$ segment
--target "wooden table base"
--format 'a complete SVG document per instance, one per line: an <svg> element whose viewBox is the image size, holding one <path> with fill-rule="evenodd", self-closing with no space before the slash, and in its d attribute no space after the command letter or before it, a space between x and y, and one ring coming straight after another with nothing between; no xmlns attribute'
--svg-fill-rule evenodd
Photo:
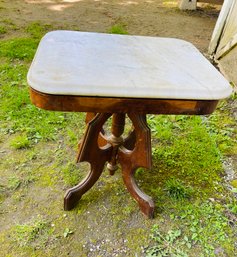
<svg viewBox="0 0 237 257"><path fill-rule="evenodd" d="M128 190L132 196L138 203L143 214L149 218L154 218L154 203L151 197L150 197L140 190L134 178L134 174L137 168L142 167L150 169L152 164L151 157L151 141L150 130L146 122L146 114L126 113L133 125L133 129L127 137L123 139L122 135L124 131L125 121L125 114L121 113L111 114L113 113L102 113L100 114L88 113L86 118L87 126L86 132L82 140L79 144L78 162L86 161L90 163L91 167L90 171L85 179L76 186L68 190L67 191L64 198L64 209L67 210L73 209L84 193L86 193L95 183L100 177L106 163L111 175L113 175L117 167L118 162L121 166L123 180ZM103 126L105 123L112 115L112 123L111 136L107 137L104 135Z"/></svg>
<svg viewBox="0 0 237 257"><path fill-rule="evenodd" d="M30 88L31 100L36 106L45 110L79 112L88 112L86 121L87 125L86 132L79 146L78 162L86 161L90 163L91 169L86 178L76 186L67 191L64 200L64 209L69 210L73 208L84 194L92 187L99 178L103 170L106 163L111 175L113 175L119 162L122 169L122 176L125 184L128 190L138 203L142 212L148 217L152 218L154 214L154 203L152 199L141 191L137 185L134 178L134 174L137 168L142 167L151 169L151 145L150 130L147 125L146 120L146 114L203 115L209 114L213 112L217 106L218 100L202 100L170 99L129 98L96 96L67 95L47 94ZM133 130L126 138L122 137L124 129L126 114L133 123ZM112 116L112 132L110 137L106 136L103 131L103 125Z"/></svg>

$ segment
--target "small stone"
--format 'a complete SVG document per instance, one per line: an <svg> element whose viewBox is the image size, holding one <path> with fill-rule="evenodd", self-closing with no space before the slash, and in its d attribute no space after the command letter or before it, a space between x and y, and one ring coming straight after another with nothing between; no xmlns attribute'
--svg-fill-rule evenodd
<svg viewBox="0 0 237 257"><path fill-rule="evenodd" d="M181 0L179 4L179 8L182 10L196 10L197 0Z"/></svg>

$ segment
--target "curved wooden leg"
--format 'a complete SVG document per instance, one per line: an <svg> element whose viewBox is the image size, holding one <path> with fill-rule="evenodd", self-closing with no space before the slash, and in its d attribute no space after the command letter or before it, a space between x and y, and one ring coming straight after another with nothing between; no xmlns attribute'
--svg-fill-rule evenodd
<svg viewBox="0 0 237 257"><path fill-rule="evenodd" d="M128 190L138 203L141 210L143 214L149 218L154 218L154 201L139 188L134 178L134 173L138 167L151 168L152 163L151 160L151 145L150 130L146 123L146 119L145 115L141 115L132 113L128 115L132 122L135 130L135 136L136 140L134 149L130 151L124 147L120 147L118 154L118 158L120 163L122 167L122 174L124 182ZM132 137L134 140L134 135Z"/></svg>
<svg viewBox="0 0 237 257"><path fill-rule="evenodd" d="M105 163L110 160L112 152L112 146L109 144L102 146L104 147L99 147L98 142L98 138L104 124L111 115L112 114L106 113L104 114L97 114L92 120L88 122L86 132L83 139L80 144L80 148L78 158L79 162L87 161L91 164L91 168L89 173L85 179L80 183L76 186L68 190L67 191L64 198L64 209L69 210L73 208L77 203L80 199L82 195L88 191L95 183L99 178L103 170Z"/></svg>

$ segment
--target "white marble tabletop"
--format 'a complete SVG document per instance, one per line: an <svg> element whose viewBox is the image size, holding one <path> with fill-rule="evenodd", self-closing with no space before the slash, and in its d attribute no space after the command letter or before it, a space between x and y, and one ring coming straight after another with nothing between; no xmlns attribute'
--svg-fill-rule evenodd
<svg viewBox="0 0 237 257"><path fill-rule="evenodd" d="M45 35L41 41L34 59L28 73L28 83L34 89L41 92L49 94L89 96L114 97L139 98L176 99L211 100L217 100L225 98L230 95L232 90L228 82L192 44L182 40L170 38L148 37L82 32L63 31L54 31Z"/></svg>

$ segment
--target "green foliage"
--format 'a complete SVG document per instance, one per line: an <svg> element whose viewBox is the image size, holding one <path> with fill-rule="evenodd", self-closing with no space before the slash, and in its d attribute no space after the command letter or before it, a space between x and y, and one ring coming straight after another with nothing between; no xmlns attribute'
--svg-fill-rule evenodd
<svg viewBox="0 0 237 257"><path fill-rule="evenodd" d="M115 34L128 34L128 33L124 25L118 24L116 24L112 26L108 31L108 33Z"/></svg>
<svg viewBox="0 0 237 257"><path fill-rule="evenodd" d="M5 34L7 31L5 27L4 26L0 26L0 35L3 34Z"/></svg>
<svg viewBox="0 0 237 257"><path fill-rule="evenodd" d="M16 241L19 246L22 247L28 247L30 246L36 249L39 248L44 248L48 241L54 229L50 226L49 222L48 222L40 216L39 216L35 219L34 219L27 223L20 225L16 225L14 229L13 230L13 237Z"/></svg>
<svg viewBox="0 0 237 257"><path fill-rule="evenodd" d="M76 139L78 139L76 134L75 131L73 131L68 129L67 132L67 136L68 134L69 140L70 142L74 142L78 140Z"/></svg>
<svg viewBox="0 0 237 257"><path fill-rule="evenodd" d="M176 207L175 214L170 216L172 222L174 223L170 226L180 227L177 229L165 230L156 225L152 229L152 240L153 244L147 248L147 256L192 256L193 250L198 249L199 256L215 256L215 249L221 247L223 252L225 252L228 257L230 253L234 251L232 239L228 235L232 232L227 219L224 214L224 208L219 204L213 204L212 202L196 203L192 204L185 204L183 203Z"/></svg>
<svg viewBox="0 0 237 257"><path fill-rule="evenodd" d="M152 130L154 140L153 145L153 171L148 171L144 174L138 172L137 176L137 180L142 184L144 189L156 199L158 205L157 210L160 214L159 219L167 215L171 216L169 222L165 217L165 226L176 227L170 231L182 230L182 235L171 243L165 237L171 232L162 227L162 219L159 223L160 227L157 234L161 241L149 247L147 252L148 256L180 256L180 252L189 256L193 256L196 248L200 252L200 256L214 256L214 252L220 248L227 256L234 252L233 243L234 242L233 231L225 214L225 208L220 204L211 202L206 199L222 198L226 201L222 195L225 190L221 185L222 163L222 151L217 146L217 137L211 132L223 121L223 117L217 115L215 123L210 124L209 120L214 118L187 116L155 116L151 115L147 120ZM226 135L222 135L222 140L228 145L230 144L232 133ZM233 203L228 206L228 211L232 213L236 212L235 205ZM170 253L172 248L180 250L179 251ZM190 197L192 197L192 203L190 203Z"/></svg>
<svg viewBox="0 0 237 257"><path fill-rule="evenodd" d="M200 204L196 204L193 206L188 205L182 208L184 210L180 212L180 219L185 220L190 231L190 235L193 242L195 244L197 243L201 245L204 253L203 255L214 256L214 251L218 246L222 246L225 250L228 256L230 248L226 248L226 243L229 243L229 246L231 246L233 252L233 244L232 246L231 238L227 235L231 235L231 229L229 225L228 220L224 213L224 209L221 205L217 203L215 204L211 202L205 202Z"/></svg>
<svg viewBox="0 0 237 257"><path fill-rule="evenodd" d="M25 80L27 71L27 66L22 64L6 64L1 66L0 67L0 82L2 85L0 89L0 95L1 99L0 106L0 118L2 123L1 126L5 133L12 134L18 132L24 133L29 141L36 143L42 139L47 140L55 139L61 129L65 127L67 122L71 121L70 117L74 116L70 114L65 114L58 112L51 112L42 110L37 108L31 104L30 100L28 87ZM72 122L74 122L73 118Z"/></svg>
<svg viewBox="0 0 237 257"><path fill-rule="evenodd" d="M28 32L32 38L40 39L42 36L52 28L52 26L48 24L42 24L38 21L34 22L33 22L27 26L26 30L27 34Z"/></svg>
<svg viewBox="0 0 237 257"><path fill-rule="evenodd" d="M78 130L78 122L82 122L77 118L81 116L81 114L77 114L45 111L37 108L31 103L30 99L28 86L26 82L26 78L28 67L26 63L21 60L15 60L13 63L10 59L5 61L4 64L0 65L0 99L1 97L0 105L0 109L1 131L5 134L15 134L17 131L26 136L30 144L37 143L42 140L52 140L56 139L62 129L67 128L67 124L74 124L70 129L74 129ZM21 52L21 45L15 47L15 52ZM11 39L5 42L5 45L13 43ZM36 51L31 45L32 55Z"/></svg>
<svg viewBox="0 0 237 257"><path fill-rule="evenodd" d="M180 246L184 243L180 241L180 236L181 238L182 233L180 229L173 230L169 230L166 234L161 233L158 225L154 225L151 231L152 232L151 237L151 238L155 243L155 245L147 250L146 253L146 257L163 257L167 256L178 257L188 257L188 255L184 252Z"/></svg>
<svg viewBox="0 0 237 257"><path fill-rule="evenodd" d="M1 20L2 23L9 25L15 26L14 22L10 19L8 18L6 19Z"/></svg>
<svg viewBox="0 0 237 257"><path fill-rule="evenodd" d="M63 169L62 167L62 171L64 182L65 180L66 185L74 186L82 179L82 175L80 169L78 168L76 164L72 163L68 163Z"/></svg>
<svg viewBox="0 0 237 257"><path fill-rule="evenodd" d="M73 232L73 231L68 228L67 227L64 231L63 235L64 237L65 238L74 233Z"/></svg>
<svg viewBox="0 0 237 257"><path fill-rule="evenodd" d="M184 186L182 182L179 180L175 178L169 178L165 183L165 189L170 196L178 200L184 199L186 198L190 198L191 194L192 191L190 187Z"/></svg>
<svg viewBox="0 0 237 257"><path fill-rule="evenodd" d="M233 180L232 182L231 180L231 185L235 188L237 188L237 180Z"/></svg>
<svg viewBox="0 0 237 257"><path fill-rule="evenodd" d="M235 120L233 115L231 115L232 109L232 108L227 106L228 102L223 101L215 112L205 120L205 124L211 137L215 140L216 144L216 145L222 154L228 154L228 155L237 153L237 133L236 120ZM235 104L235 100L234 100L236 93L233 93L232 96L233 105ZM234 112L234 107L233 110Z"/></svg>
<svg viewBox="0 0 237 257"><path fill-rule="evenodd" d="M4 19L0 20L0 27L4 28L3 29L4 34L10 32L18 30L19 28L12 20L7 18L8 19Z"/></svg>
<svg viewBox="0 0 237 257"><path fill-rule="evenodd" d="M21 149L28 148L30 146L30 142L27 137L28 136L22 135L20 135L16 137L11 140L10 144L13 148L17 149Z"/></svg>
<svg viewBox="0 0 237 257"><path fill-rule="evenodd" d="M13 176L9 178L8 184L8 188L11 190L15 190L20 186L21 182L21 181L18 177L14 176Z"/></svg>
<svg viewBox="0 0 237 257"><path fill-rule="evenodd" d="M1 184L0 185L0 204L4 201L5 197L5 186Z"/></svg>
<svg viewBox="0 0 237 257"><path fill-rule="evenodd" d="M30 60L34 57L34 54L39 42L38 40L30 38L16 38L14 39L3 41L0 42L0 57L7 57L12 59L27 60L29 61Z"/></svg>
<svg viewBox="0 0 237 257"><path fill-rule="evenodd" d="M236 216L237 214L237 201L233 201L233 202L227 205L227 206L231 213L235 214Z"/></svg>
<svg viewBox="0 0 237 257"><path fill-rule="evenodd" d="M157 134L157 140L158 147L154 148L153 151L154 169L159 171L160 174L167 174L170 176L176 177L187 182L190 181L191 186L197 185L201 186L208 185L210 186L213 182L213 180L220 180L219 175L223 169L222 166L220 153L213 138L211 138L205 126L203 126L201 117L193 116L164 116L150 116L148 122L156 139ZM168 180L166 176L164 180Z"/></svg>

